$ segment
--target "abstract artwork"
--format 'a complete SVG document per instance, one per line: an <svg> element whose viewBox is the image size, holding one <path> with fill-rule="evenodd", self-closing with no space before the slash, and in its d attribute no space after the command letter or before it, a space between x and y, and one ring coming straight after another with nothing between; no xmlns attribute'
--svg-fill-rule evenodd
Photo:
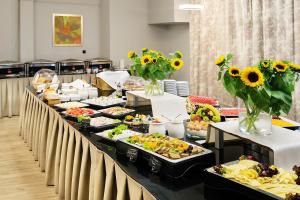
<svg viewBox="0 0 300 200"><path fill-rule="evenodd" d="M56 46L80 46L82 45L83 35L83 16L79 15L61 14L53 14L53 45Z"/></svg>

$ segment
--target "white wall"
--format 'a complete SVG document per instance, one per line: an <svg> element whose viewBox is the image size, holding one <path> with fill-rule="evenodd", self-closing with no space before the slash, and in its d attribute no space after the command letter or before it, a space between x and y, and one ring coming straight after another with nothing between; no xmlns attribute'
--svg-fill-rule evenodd
<svg viewBox="0 0 300 200"><path fill-rule="evenodd" d="M0 25L1 29L0 40L0 61L3 60L13 60L17 61L18 59L18 53L19 49L18 40L19 42L18 36L19 38L18 31L18 0L1 0L0 3Z"/></svg>
<svg viewBox="0 0 300 200"><path fill-rule="evenodd" d="M87 59L88 58L99 57L101 53L100 52L100 36L102 29L101 30L100 13L100 0L96 1L94 0L85 2L84 0L66 0L62 1L48 0L38 0L34 5L34 10L35 14L34 33L35 38L34 42L35 48L35 59L44 59L57 60L69 58ZM76 14L83 15L83 24L84 28L83 39L83 45L80 47L54 47L52 44L52 13L65 14ZM86 54L82 54L82 50L86 50L88 52Z"/></svg>

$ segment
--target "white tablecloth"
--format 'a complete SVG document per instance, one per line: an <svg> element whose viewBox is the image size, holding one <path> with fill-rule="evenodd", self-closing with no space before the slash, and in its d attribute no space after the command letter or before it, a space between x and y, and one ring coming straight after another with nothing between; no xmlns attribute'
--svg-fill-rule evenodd
<svg viewBox="0 0 300 200"><path fill-rule="evenodd" d="M129 95L133 95L141 98L148 99L151 101L152 111L154 116L162 116L166 117L170 119L173 119L179 115L181 116L177 118L184 119L188 119L189 117L187 113L186 106L186 98L181 97L171 94L167 93L163 93L165 94L161 96L147 96L144 91L129 91L127 92Z"/></svg>
<svg viewBox="0 0 300 200"><path fill-rule="evenodd" d="M294 165L300 163L300 132L294 131L276 126L272 126L272 134L265 136L261 135L257 135L245 134L239 132L238 125L238 121L233 121L231 122L224 122L216 123L212 124L212 126L225 132L236 136L242 138L246 139L258 144L268 147L273 150L274 154L274 164L287 170L291 170Z"/></svg>
<svg viewBox="0 0 300 200"><path fill-rule="evenodd" d="M126 71L106 71L104 72L98 73L96 76L100 78L104 81L110 86L114 89L117 89L117 86L119 82L122 86L124 84L126 80L130 77L129 73Z"/></svg>

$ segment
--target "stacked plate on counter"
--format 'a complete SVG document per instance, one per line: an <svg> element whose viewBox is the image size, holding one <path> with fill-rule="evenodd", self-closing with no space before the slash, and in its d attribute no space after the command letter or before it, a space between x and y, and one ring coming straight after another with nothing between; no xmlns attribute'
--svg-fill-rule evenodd
<svg viewBox="0 0 300 200"><path fill-rule="evenodd" d="M178 81L176 82L177 90L177 95L180 96L184 97L189 96L189 85L187 81Z"/></svg>
<svg viewBox="0 0 300 200"><path fill-rule="evenodd" d="M167 80L164 80L164 91L171 94L177 95L176 80L169 79L165 79Z"/></svg>

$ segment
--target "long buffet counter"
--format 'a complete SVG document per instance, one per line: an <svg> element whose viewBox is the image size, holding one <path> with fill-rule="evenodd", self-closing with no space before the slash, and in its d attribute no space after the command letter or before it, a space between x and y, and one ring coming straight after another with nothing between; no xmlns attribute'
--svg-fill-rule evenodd
<svg viewBox="0 0 300 200"><path fill-rule="evenodd" d="M135 165L128 161L117 156L114 145L107 144L94 137L94 134L90 134L79 129L76 124L66 119L56 110L46 104L38 98L30 88L25 88L25 92L22 96L22 102L20 110L20 135L28 145L33 154L35 160L39 162L40 170L46 174L46 184L55 186L55 191L59 194L60 198L71 199L105 199L109 200L114 199L123 200L127 199L138 200L152 200L156 199L165 200L171 199L175 200L184 198L189 200L198 199L204 199L203 184L200 177L200 171L192 174L193 178L187 176L181 179L179 184L161 177L152 173L143 166Z"/></svg>
<svg viewBox="0 0 300 200"><path fill-rule="evenodd" d="M31 80L32 82L32 77L27 77L29 78L12 78L0 79L0 118L3 117L10 117L12 116L19 115L20 109L20 104L22 96L23 93L26 86L30 85ZM61 82L71 82L77 79L81 79L85 80L90 83L93 76L94 77L96 76L93 74L79 74L77 75L60 75L59 78Z"/></svg>

